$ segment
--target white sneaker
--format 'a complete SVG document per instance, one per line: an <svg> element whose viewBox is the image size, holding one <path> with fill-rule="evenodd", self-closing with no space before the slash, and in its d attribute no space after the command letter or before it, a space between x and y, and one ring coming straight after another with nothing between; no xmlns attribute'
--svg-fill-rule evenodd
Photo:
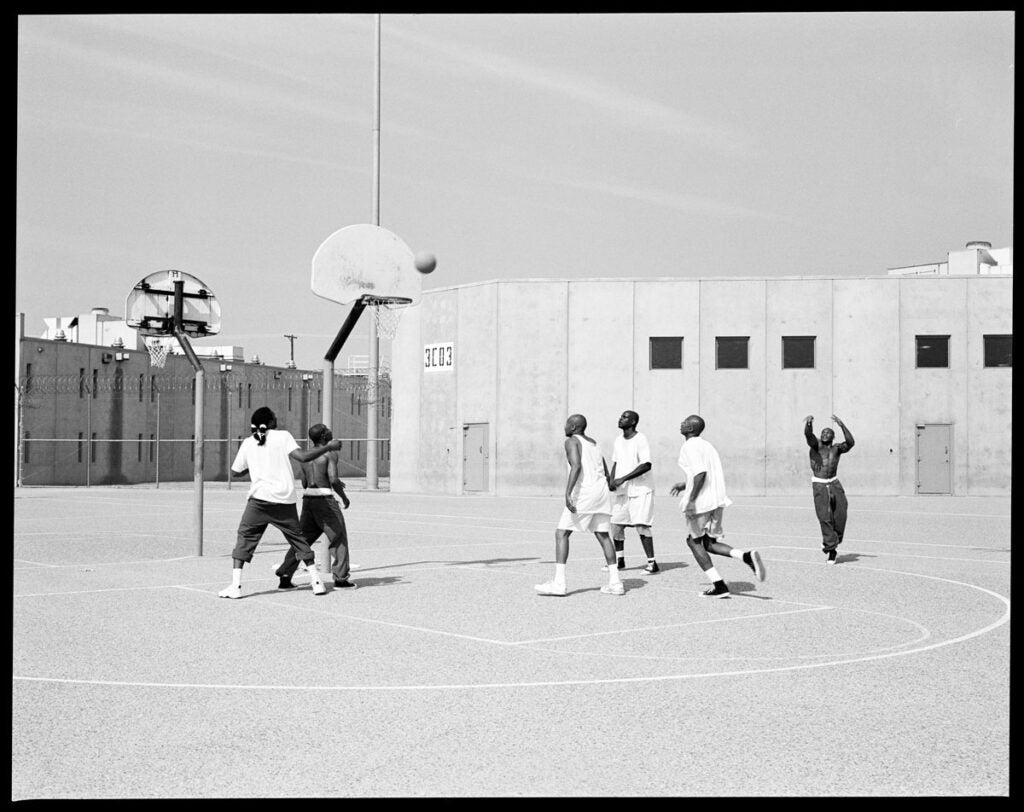
<svg viewBox="0 0 1024 812"><path fill-rule="evenodd" d="M237 599L242 598L241 586L233 584L218 592L218 596L222 598Z"/></svg>
<svg viewBox="0 0 1024 812"><path fill-rule="evenodd" d="M327 593L326 588L322 580L318 578L318 579L311 581L312 590L315 595L323 595Z"/></svg>
<svg viewBox="0 0 1024 812"><path fill-rule="evenodd" d="M624 586L620 581L618 583L602 586L600 590L603 594L617 595L619 596L624 595L625 591Z"/></svg>
<svg viewBox="0 0 1024 812"><path fill-rule="evenodd" d="M564 584L557 584L554 580L543 584L535 585L535 589L539 595L557 596L564 597L566 594L566 589Z"/></svg>

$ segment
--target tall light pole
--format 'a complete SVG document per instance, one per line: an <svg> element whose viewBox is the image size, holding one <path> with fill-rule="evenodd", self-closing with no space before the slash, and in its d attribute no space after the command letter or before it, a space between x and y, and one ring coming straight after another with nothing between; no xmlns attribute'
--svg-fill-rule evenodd
<svg viewBox="0 0 1024 812"><path fill-rule="evenodd" d="M378 421L377 402L379 375L379 344L375 308L374 317L369 320L368 384L371 397L368 405L367 428L366 488L371 489L378 489L377 443ZM381 69L380 65L381 49L381 14L376 14L375 21L374 77L375 81L373 135L373 169L372 202L373 225L380 226L380 121Z"/></svg>

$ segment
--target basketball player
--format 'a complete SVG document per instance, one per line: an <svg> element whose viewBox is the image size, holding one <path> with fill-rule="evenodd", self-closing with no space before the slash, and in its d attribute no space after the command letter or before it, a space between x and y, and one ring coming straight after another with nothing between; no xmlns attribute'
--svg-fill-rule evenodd
<svg viewBox="0 0 1024 812"><path fill-rule="evenodd" d="M356 584L350 581L349 554L346 523L334 495L338 494L346 510L350 505L350 501L338 476L337 452L330 452L310 462L301 463L301 479L304 490L300 518L300 527L307 543L313 545L322 533L328 537L328 557L335 586L341 588L355 588ZM280 580L278 589L294 589L292 578L298 566L295 550L290 546L281 565L276 572ZM330 429L321 422L310 427L308 435L315 447L324 446L333 439Z"/></svg>
<svg viewBox="0 0 1024 812"><path fill-rule="evenodd" d="M249 474L251 482L246 505L237 530L237 540L233 553L232 584L218 593L220 597L234 599L241 598L241 575L244 564L251 561L254 552L268 525L272 525L281 531L295 552L295 556L310 575L314 595L327 594L319 574L313 551L301 532L296 505L297 500L291 461L304 463L341 448L341 441L333 440L325 445L302 450L288 431L277 429L276 415L265 405L254 412L251 419L251 436L243 440L232 466L232 472L238 475Z"/></svg>
<svg viewBox="0 0 1024 812"><path fill-rule="evenodd" d="M649 442L644 434L637 431L639 416L635 411L627 410L619 417L618 426L622 431L622 435L616 438L613 451L613 462L609 478L609 487L613 495L613 512L611 518L611 536L615 547L618 569L624 569L624 539L626 526L635 527L647 558L646 572L652 574L660 572L655 556L651 527L653 516L653 486L651 472L652 466Z"/></svg>
<svg viewBox="0 0 1024 812"><path fill-rule="evenodd" d="M819 441L813 434L813 416L809 415L805 419L804 435L809 447L809 456L812 475L812 488L813 500L822 535L822 549L826 556L826 563L833 566L837 560L837 549L844 536L848 504L844 489L837 476L840 455L852 449L855 443L852 433L836 415L830 418L843 430L845 442L833 446L835 432L830 428L823 429Z"/></svg>
<svg viewBox="0 0 1024 812"><path fill-rule="evenodd" d="M575 414L568 417L564 430L566 437L564 445L568 466L564 508L555 532L555 578L551 581L534 587L540 595L566 596L565 568L569 549L569 537L573 531L592 532L602 547L609 575L609 584L600 588L603 594L624 595L624 588L618 573L614 548L609 535L610 517L612 509L610 493L608 489L608 472L603 455L596 441L585 434L587 423L585 416Z"/></svg>
<svg viewBox="0 0 1024 812"><path fill-rule="evenodd" d="M687 543L697 562L711 583L711 587L700 594L704 596L724 598L730 595L729 588L712 563L709 553L739 559L749 566L761 582L765 579L765 568L757 550L745 551L725 544L722 523L724 508L732 503L726 492L724 475L719 455L714 447L700 436L705 428L705 421L699 415L690 415L681 423L680 432L684 438L679 457L679 464L686 476L686 481L675 484L670 492L676 496L689 488L689 495L680 501L688 529Z"/></svg>

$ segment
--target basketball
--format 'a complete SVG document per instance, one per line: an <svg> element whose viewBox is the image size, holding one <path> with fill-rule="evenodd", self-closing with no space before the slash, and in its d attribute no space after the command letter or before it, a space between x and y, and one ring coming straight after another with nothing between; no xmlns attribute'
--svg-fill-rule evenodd
<svg viewBox="0 0 1024 812"><path fill-rule="evenodd" d="M414 260L415 266L419 272L426 274L432 273L436 266L436 259L433 254L425 252L416 253Z"/></svg>

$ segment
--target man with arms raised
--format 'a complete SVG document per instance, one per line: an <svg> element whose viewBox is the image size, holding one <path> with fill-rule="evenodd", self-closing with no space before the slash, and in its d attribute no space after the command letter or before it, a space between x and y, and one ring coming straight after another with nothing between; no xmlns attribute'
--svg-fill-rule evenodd
<svg viewBox="0 0 1024 812"><path fill-rule="evenodd" d="M844 489L837 476L840 455L852 449L855 441L852 434L841 420L833 414L830 418L843 430L845 442L833 445L835 434L831 428L822 429L819 441L813 434L813 416L809 415L805 419L804 435L809 447L813 499L822 534L822 549L826 556L826 563L832 565L836 563L838 546L842 542L846 524L848 504Z"/></svg>

